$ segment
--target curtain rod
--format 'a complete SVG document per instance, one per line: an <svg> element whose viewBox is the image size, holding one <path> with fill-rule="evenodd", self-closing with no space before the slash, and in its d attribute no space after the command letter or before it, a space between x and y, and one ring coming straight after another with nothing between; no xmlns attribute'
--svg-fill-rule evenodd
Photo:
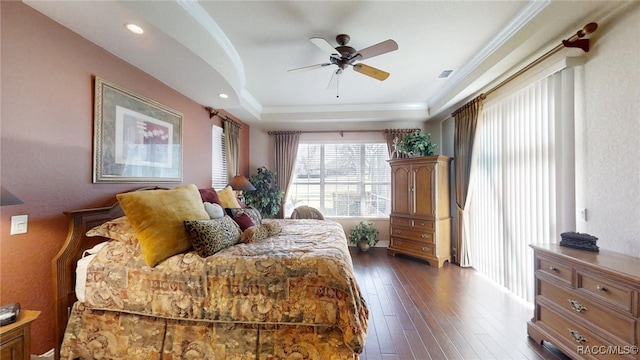
<svg viewBox="0 0 640 360"><path fill-rule="evenodd" d="M224 116L220 115L220 111L211 107L203 107L209 112L209 116L211 120L214 116L218 116L224 121L229 122L233 125L239 127L237 128L242 128L242 125L237 122L228 116Z"/></svg>
<svg viewBox="0 0 640 360"><path fill-rule="evenodd" d="M344 133L376 133L380 132L401 131L412 132L420 129L378 129L376 130L319 130L297 131L269 131L268 134L271 135L287 134L292 133L297 133L301 134L306 133L338 133L342 136L344 136Z"/></svg>
<svg viewBox="0 0 640 360"><path fill-rule="evenodd" d="M598 27L597 23L591 22L586 25L581 29L576 32L573 36L566 40L562 40L562 42L552 49L524 67L483 94L485 96L489 95L540 63L556 53L566 47L576 47L580 48L585 52L589 52L589 39L583 39L583 37L596 31Z"/></svg>

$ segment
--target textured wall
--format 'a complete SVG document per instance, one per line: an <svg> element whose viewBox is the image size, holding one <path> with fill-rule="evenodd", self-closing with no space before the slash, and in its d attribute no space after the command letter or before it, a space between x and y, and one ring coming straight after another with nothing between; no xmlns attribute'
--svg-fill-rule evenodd
<svg viewBox="0 0 640 360"><path fill-rule="evenodd" d="M92 75L96 75L183 113L183 181L204 187L211 185L211 125L220 123L218 117L211 120L201 104L195 103L164 84L86 40L18 1L1 1L1 8L1 175L2 185L23 200L25 204L2 207L0 218L0 303L20 302L23 308L41 310L42 314L32 326L32 353L40 354L54 347L53 300L51 262L67 236L67 221L62 211L109 205L115 200L114 194L144 186L136 184L92 184L93 104ZM10 216L29 214L28 234L9 236ZM248 174L249 129L246 125L241 132L241 170Z"/></svg>
<svg viewBox="0 0 640 360"><path fill-rule="evenodd" d="M640 257L640 3L634 1L620 13L600 23L600 29L595 33L592 49L582 71L583 86L585 90L582 107L578 112L576 131L577 149L577 208L587 208L587 222L578 220L577 229L599 237L598 245L603 248Z"/></svg>

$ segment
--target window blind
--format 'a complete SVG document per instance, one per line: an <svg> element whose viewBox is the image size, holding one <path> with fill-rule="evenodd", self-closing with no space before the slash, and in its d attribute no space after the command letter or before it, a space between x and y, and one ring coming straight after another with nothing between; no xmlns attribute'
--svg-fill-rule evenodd
<svg viewBox="0 0 640 360"><path fill-rule="evenodd" d="M227 175L226 156L224 133L222 128L214 125L212 128L212 187L219 190L223 188L227 185L229 180Z"/></svg>

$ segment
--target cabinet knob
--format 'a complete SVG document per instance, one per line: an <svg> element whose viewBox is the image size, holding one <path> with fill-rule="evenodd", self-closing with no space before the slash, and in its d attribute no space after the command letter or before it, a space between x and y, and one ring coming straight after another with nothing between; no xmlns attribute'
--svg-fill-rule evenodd
<svg viewBox="0 0 640 360"><path fill-rule="evenodd" d="M569 329L569 332L576 342L581 343L588 343L588 340L582 336L579 332L575 330Z"/></svg>
<svg viewBox="0 0 640 360"><path fill-rule="evenodd" d="M549 271L556 272L560 271L555 267L553 266L550 266L549 269Z"/></svg>
<svg viewBox="0 0 640 360"><path fill-rule="evenodd" d="M584 312L588 311L588 308L584 307L579 301L568 299L568 301L571 305L574 310L578 312Z"/></svg>
<svg viewBox="0 0 640 360"><path fill-rule="evenodd" d="M596 285L595 289L602 292L606 292L608 291L607 288L603 287L605 286L600 285Z"/></svg>

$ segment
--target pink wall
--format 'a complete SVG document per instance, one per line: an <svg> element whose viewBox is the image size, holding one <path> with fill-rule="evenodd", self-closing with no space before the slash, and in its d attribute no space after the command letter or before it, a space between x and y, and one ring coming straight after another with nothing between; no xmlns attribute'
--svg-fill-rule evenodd
<svg viewBox="0 0 640 360"><path fill-rule="evenodd" d="M144 186L137 184L92 184L92 154L93 132L92 104L93 100L92 76L96 75L183 113L183 182L205 187L210 186L211 150L210 128L212 124L220 125L219 118L210 119L202 105L194 102L138 69L126 63L20 2L1 1L1 184L23 200L25 204L1 207L0 268L0 304L20 302L23 308L41 310L42 314L32 327L32 353L40 354L54 347L53 300L51 262L67 236L67 221L62 211L108 205L114 201L114 194ZM240 168L244 174L249 175L249 126L243 126L241 135ZM9 236L10 216L29 214L28 234ZM164 184L170 187L178 184Z"/></svg>

